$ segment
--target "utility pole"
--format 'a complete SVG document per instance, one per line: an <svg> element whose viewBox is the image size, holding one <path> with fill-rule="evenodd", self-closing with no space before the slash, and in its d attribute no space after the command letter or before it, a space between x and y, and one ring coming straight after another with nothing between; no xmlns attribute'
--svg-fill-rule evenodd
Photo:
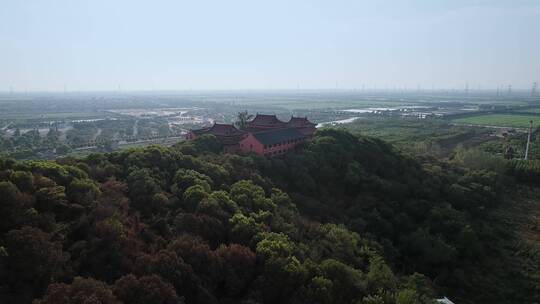
<svg viewBox="0 0 540 304"><path fill-rule="evenodd" d="M532 129L533 122L531 119L529 129L527 141L525 153L524 160L526 160L528 159L528 155L529 151L530 141Z"/></svg>

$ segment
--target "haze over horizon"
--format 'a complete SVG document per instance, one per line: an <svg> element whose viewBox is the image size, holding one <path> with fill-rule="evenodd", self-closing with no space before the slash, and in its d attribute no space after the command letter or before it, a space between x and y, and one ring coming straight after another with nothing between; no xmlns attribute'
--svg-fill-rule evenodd
<svg viewBox="0 0 540 304"><path fill-rule="evenodd" d="M280 89L379 88L464 88L468 83L471 88L493 89L500 85L511 85L516 89L529 89L532 82L540 80L540 2L536 1L315 1L273 1L264 3L251 1L199 1L192 3L181 1L67 1L27 1L5 0L0 11L0 91L62 91L123 90Z"/></svg>

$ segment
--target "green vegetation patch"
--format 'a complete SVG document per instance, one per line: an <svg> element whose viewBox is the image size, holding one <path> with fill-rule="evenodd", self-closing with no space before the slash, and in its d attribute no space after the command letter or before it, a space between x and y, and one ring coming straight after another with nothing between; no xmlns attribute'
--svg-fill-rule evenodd
<svg viewBox="0 0 540 304"><path fill-rule="evenodd" d="M522 110L522 112L535 113L540 113L540 108L529 108L531 109Z"/></svg>
<svg viewBox="0 0 540 304"><path fill-rule="evenodd" d="M490 126L517 127L528 127L531 120L533 121L534 126L540 126L540 117L532 115L523 115L501 114L485 114L487 115L482 115L460 118L452 120L452 122L463 124Z"/></svg>
<svg viewBox="0 0 540 304"><path fill-rule="evenodd" d="M26 112L22 113L18 112L14 113L4 113L0 114L0 118L5 119L21 120L42 119L57 119L61 120L78 119L93 119L110 117L115 115L107 113L90 111L88 112L51 112L47 113L37 112Z"/></svg>

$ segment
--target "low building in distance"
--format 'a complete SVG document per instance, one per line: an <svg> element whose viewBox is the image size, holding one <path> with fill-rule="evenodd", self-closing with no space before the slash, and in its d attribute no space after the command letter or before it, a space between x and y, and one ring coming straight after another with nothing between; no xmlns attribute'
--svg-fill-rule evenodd
<svg viewBox="0 0 540 304"><path fill-rule="evenodd" d="M200 136L207 134L212 134L220 141L224 148L224 152L235 153L249 153L251 152L266 156L271 156L280 155L292 150L296 149L297 145L312 138L316 130L316 124L310 122L307 118L295 117L291 117L289 121L285 122L281 121L274 115L269 115L257 114L255 118L247 123L245 128L241 130L230 124L215 124L211 127L195 130L190 130L186 136L186 140L192 140Z"/></svg>

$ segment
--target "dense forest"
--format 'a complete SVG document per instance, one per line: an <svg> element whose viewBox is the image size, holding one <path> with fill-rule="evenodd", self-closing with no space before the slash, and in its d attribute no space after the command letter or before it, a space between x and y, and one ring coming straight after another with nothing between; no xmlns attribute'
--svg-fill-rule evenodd
<svg viewBox="0 0 540 304"><path fill-rule="evenodd" d="M540 181L540 165L535 162L507 161L476 151L458 151L448 160L404 155L383 141L334 129L320 130L315 138L298 151L279 158L269 159L254 155L245 156L220 153L221 148L214 137L207 136L171 147L153 146L54 161L17 161L0 157L0 303L246 303L352 303L356 304L409 303L434 303L435 298L448 296L458 303L538 303L540 299L540 248L516 243L516 236L505 224L505 212L520 200L535 201L535 187Z"/></svg>

